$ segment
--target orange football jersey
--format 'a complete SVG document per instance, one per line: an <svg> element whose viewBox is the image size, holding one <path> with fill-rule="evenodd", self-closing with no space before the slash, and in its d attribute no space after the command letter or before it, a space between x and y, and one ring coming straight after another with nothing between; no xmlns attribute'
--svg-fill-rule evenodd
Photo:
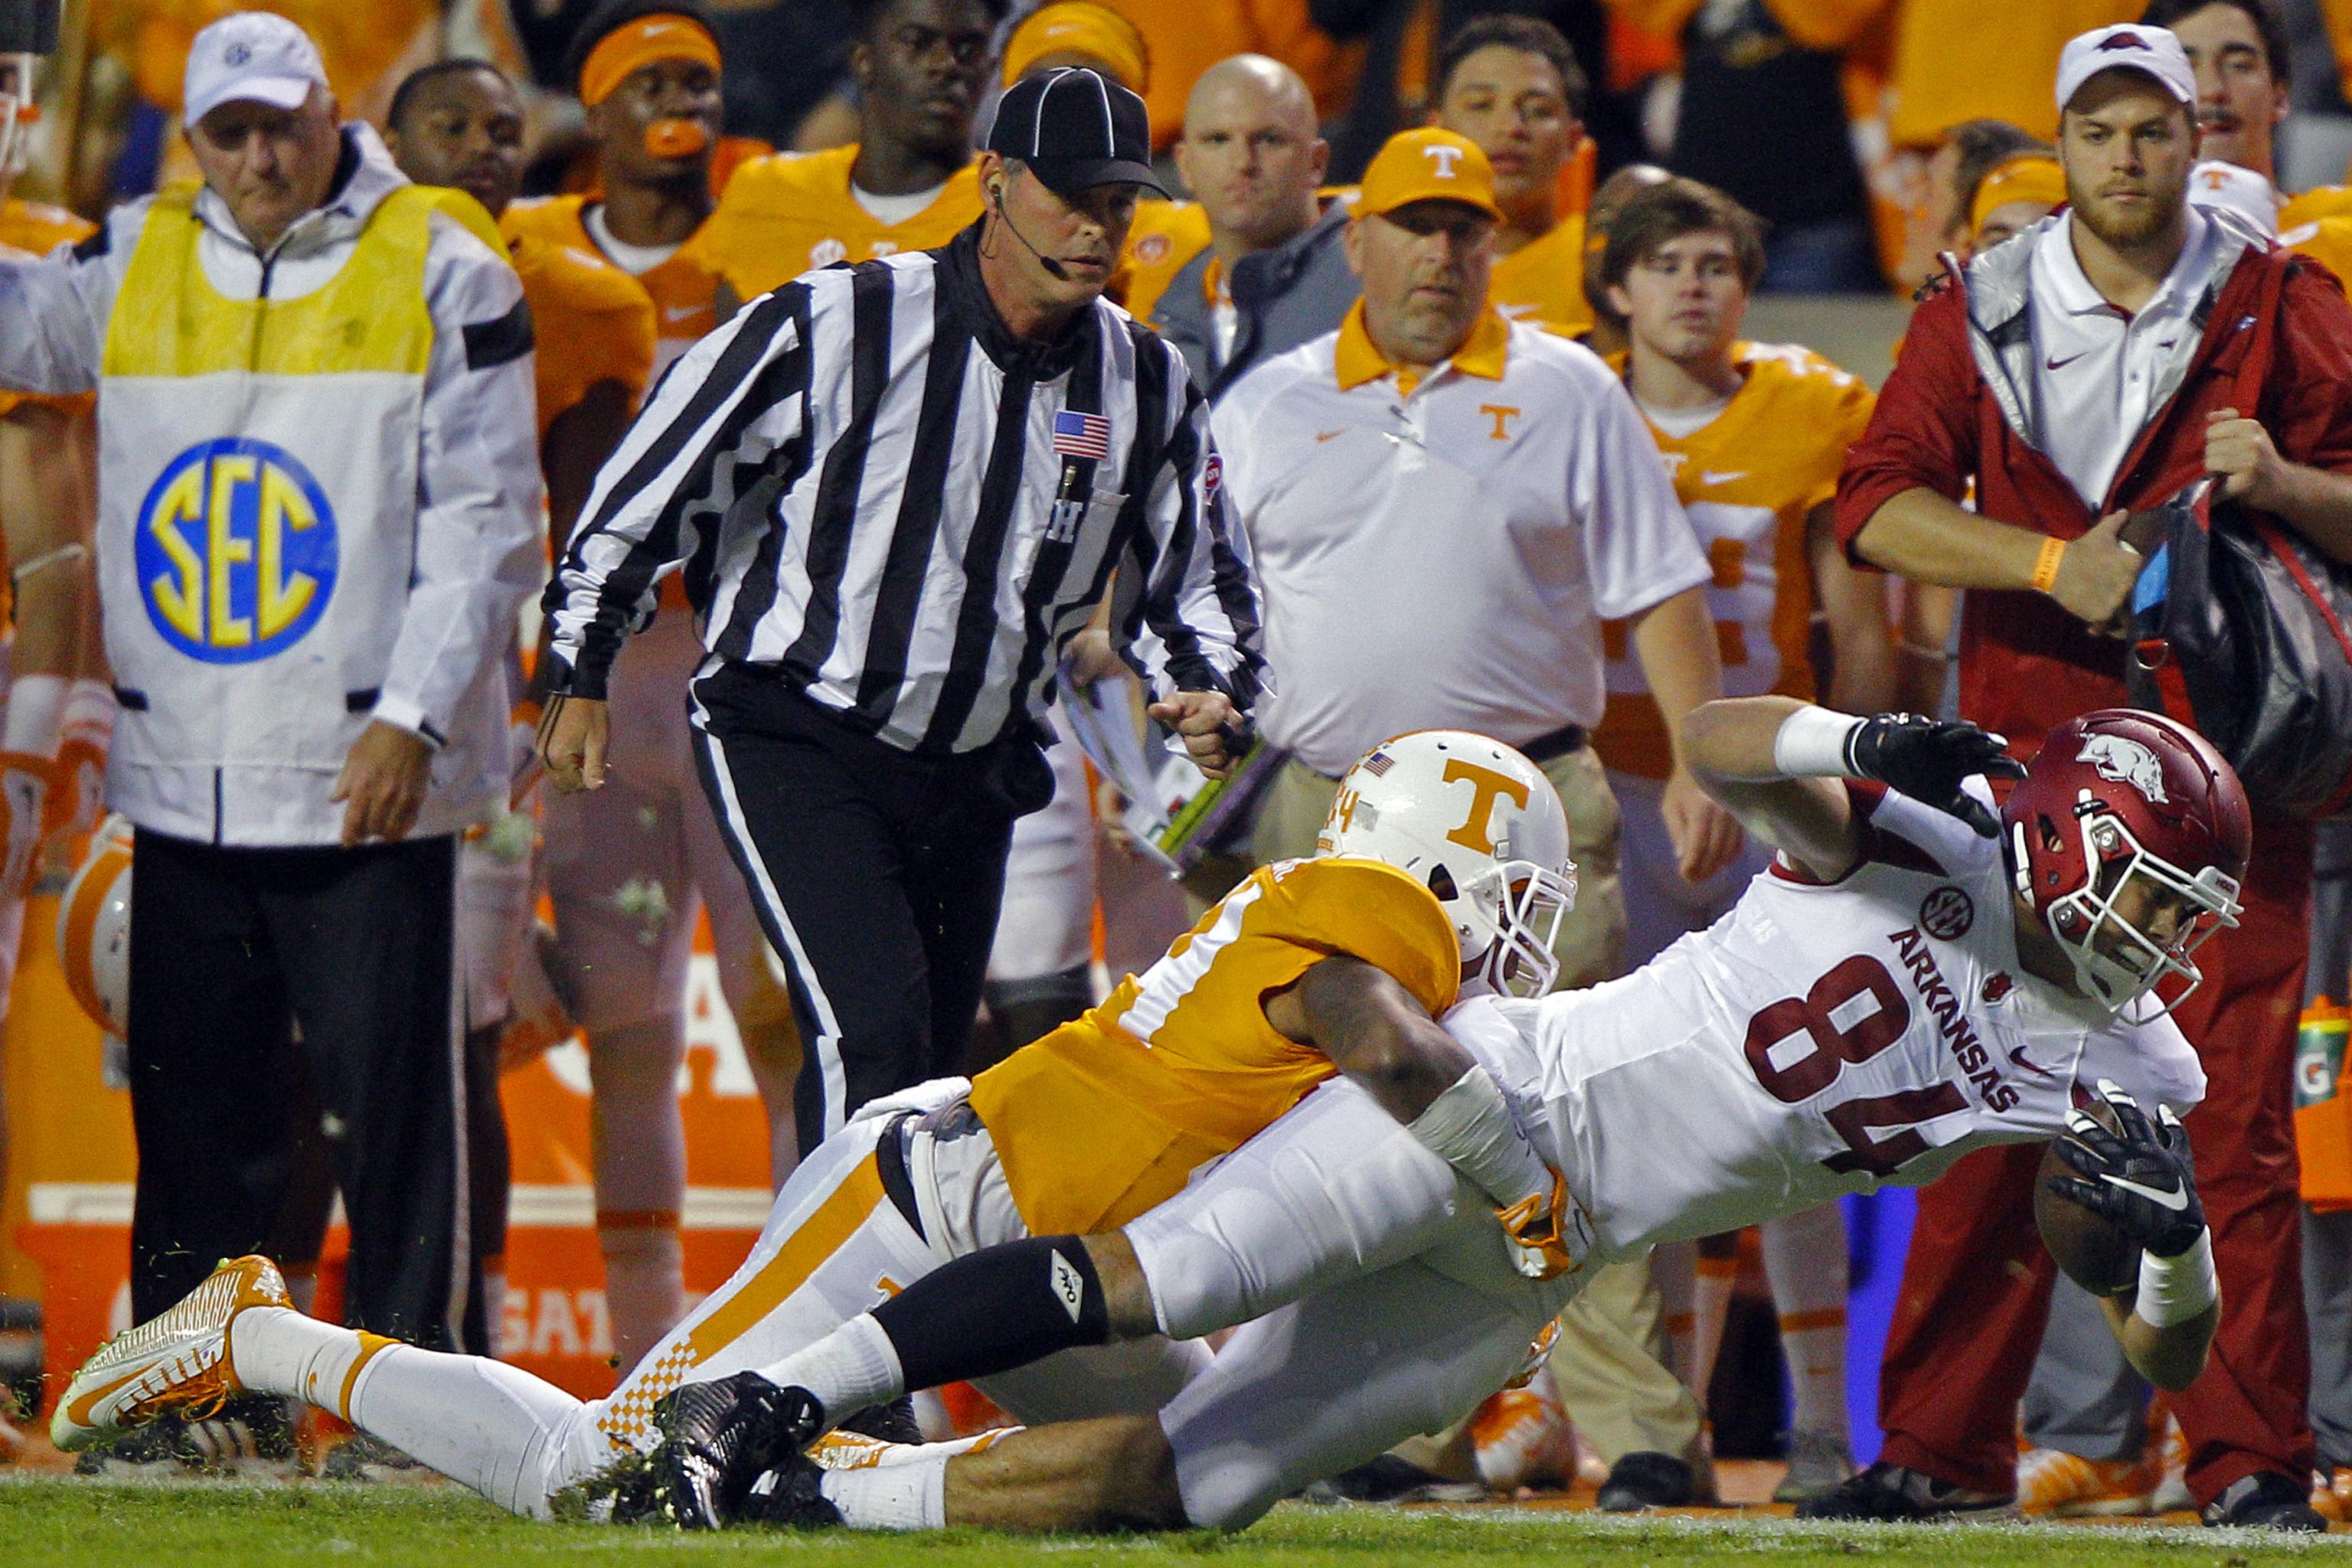
<svg viewBox="0 0 2352 1568"><path fill-rule="evenodd" d="M2322 217L2352 217L2352 187L2339 184L2316 187L2284 198L2277 219L2282 234L2282 242L2286 243L2284 233Z"/></svg>
<svg viewBox="0 0 2352 1568"><path fill-rule="evenodd" d="M524 289L534 326L538 428L542 438L555 419L576 405L600 383L617 382L627 389L632 405L641 399L655 370L656 334L654 301L637 281L593 250L554 242L532 233L508 231L509 254Z"/></svg>
<svg viewBox="0 0 2352 1568"><path fill-rule="evenodd" d="M728 281L740 300L749 300L804 273L842 260L857 261L941 246L980 216L982 204L974 164L953 174L929 206L900 223L886 226L859 204L851 189L851 171L859 149L853 144L812 154L780 153L748 163L735 172L712 217L694 242L709 266Z"/></svg>
<svg viewBox="0 0 2352 1568"><path fill-rule="evenodd" d="M1816 603L1807 544L1807 514L1832 496L1847 448L1860 438L1874 405L1874 395L1862 381L1801 346L1740 343L1734 350L1747 379L1716 419L1685 437L1652 430L1715 575L1706 593L1717 632L1726 696L1780 693L1808 699L1815 694L1809 631ZM1662 714L1648 692L1622 621L1604 626L1609 698L1606 714L1592 742L1608 768L1661 779L1671 771L1672 751Z"/></svg>
<svg viewBox="0 0 2352 1568"><path fill-rule="evenodd" d="M1195 202L1146 199L1139 203L1121 258L1119 271L1108 290L1137 320L1149 321L1156 303L1176 274L1212 242L1206 212Z"/></svg>
<svg viewBox="0 0 2352 1568"><path fill-rule="evenodd" d="M0 254L22 259L45 255L60 244L76 244L96 231L96 226L62 207L13 199L0 205ZM94 397L88 394L54 397L0 390L0 417L26 403L42 404L69 411L86 410L94 406Z"/></svg>
<svg viewBox="0 0 2352 1568"><path fill-rule="evenodd" d="M1087 1234L1116 1227L1182 1189L1193 1169L1243 1143L1338 1069L1318 1049L1278 1034L1265 1017L1264 1000L1332 954L1357 956L1391 974L1435 1016L1454 1002L1460 978L1459 941L1437 900L1414 878L1377 861L1339 858L1284 862L1253 872L1143 975L1129 975L1101 1005L979 1075L971 1101L992 1134L1013 1196L1033 1235Z"/></svg>
<svg viewBox="0 0 2352 1568"><path fill-rule="evenodd" d="M716 327L715 302L718 276L703 258L702 245L711 225L708 222L670 258L644 274L627 274L656 310L656 373L665 368ZM500 223L508 237L526 236L600 257L604 254L585 227L583 215L590 197L564 195L512 203Z"/></svg>
<svg viewBox="0 0 2352 1568"><path fill-rule="evenodd" d="M1489 302L1506 318L1527 322L1569 337L1589 331L1595 322L1582 289L1585 236L1585 216L1580 212L1563 216L1549 234L1495 261L1488 290Z"/></svg>
<svg viewBox="0 0 2352 1568"><path fill-rule="evenodd" d="M2293 226L2284 226L2278 237L2280 245L2315 260L2329 268L2348 295L2352 297L2352 216L2323 213Z"/></svg>

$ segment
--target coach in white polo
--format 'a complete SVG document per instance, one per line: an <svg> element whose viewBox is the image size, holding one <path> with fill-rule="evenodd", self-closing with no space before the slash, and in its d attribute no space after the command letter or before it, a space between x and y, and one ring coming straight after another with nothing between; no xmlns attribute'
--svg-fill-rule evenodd
<svg viewBox="0 0 2352 1568"><path fill-rule="evenodd" d="M1526 751L1555 782L1568 811L1580 892L1559 942L1563 985L1607 979L1621 964L1625 923L1616 866L1617 809L1585 737L1605 705L1600 620L1627 617L1643 668L1670 722L1720 690L1716 637L1700 593L1711 572L1630 397L1600 359L1568 340L1506 321L1486 302L1497 211L1487 157L1465 137L1427 127L1391 138L1367 172L1345 245L1365 290L1339 330L1265 363L1238 381L1213 414L1226 485L1259 557L1272 694L1259 710L1263 734L1290 755L1261 810L1252 850L1262 862L1310 852L1342 773L1374 742L1402 731L1443 726L1485 732ZM1678 765L1667 787L1664 810L1685 875L1706 876L1737 852L1738 830Z"/></svg>

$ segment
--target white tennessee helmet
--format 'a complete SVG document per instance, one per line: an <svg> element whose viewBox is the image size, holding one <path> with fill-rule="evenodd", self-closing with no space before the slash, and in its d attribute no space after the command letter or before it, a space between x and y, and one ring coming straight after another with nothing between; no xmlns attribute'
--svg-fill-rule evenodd
<svg viewBox="0 0 2352 1568"><path fill-rule="evenodd" d="M1372 858L1405 872L1430 888L1455 927L1462 960L1483 987L1518 996L1539 996L1551 988L1559 965L1550 946L1560 920L1574 904L1577 885L1564 810L1549 780L1520 752L1496 741L1469 731L1433 730L1402 735L1374 746L1349 772L1317 840L1316 855Z"/></svg>
<svg viewBox="0 0 2352 1568"><path fill-rule="evenodd" d="M111 1037L126 1038L129 1005L129 947L132 828L125 817L110 814L92 835L89 847L59 903L57 937L60 962L69 992L89 1016Z"/></svg>

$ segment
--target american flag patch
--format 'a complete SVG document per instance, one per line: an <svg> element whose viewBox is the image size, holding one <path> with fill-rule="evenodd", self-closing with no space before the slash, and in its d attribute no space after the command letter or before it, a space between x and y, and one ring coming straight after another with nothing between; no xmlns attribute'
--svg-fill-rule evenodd
<svg viewBox="0 0 2352 1568"><path fill-rule="evenodd" d="M1108 456L1109 425L1107 417L1097 414L1065 411L1055 415L1053 447L1055 452L1078 458L1105 459Z"/></svg>
<svg viewBox="0 0 2352 1568"><path fill-rule="evenodd" d="M1383 776L1393 765L1393 760L1384 752L1374 752L1362 764L1366 772L1375 777Z"/></svg>

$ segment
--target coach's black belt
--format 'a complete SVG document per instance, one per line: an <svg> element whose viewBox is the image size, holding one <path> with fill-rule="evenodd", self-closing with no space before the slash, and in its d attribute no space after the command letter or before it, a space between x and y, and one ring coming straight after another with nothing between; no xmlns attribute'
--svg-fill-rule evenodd
<svg viewBox="0 0 2352 1568"><path fill-rule="evenodd" d="M1589 735L1587 728L1580 724L1570 724L1522 743L1516 748L1531 762L1540 765L1583 749L1588 744Z"/></svg>

